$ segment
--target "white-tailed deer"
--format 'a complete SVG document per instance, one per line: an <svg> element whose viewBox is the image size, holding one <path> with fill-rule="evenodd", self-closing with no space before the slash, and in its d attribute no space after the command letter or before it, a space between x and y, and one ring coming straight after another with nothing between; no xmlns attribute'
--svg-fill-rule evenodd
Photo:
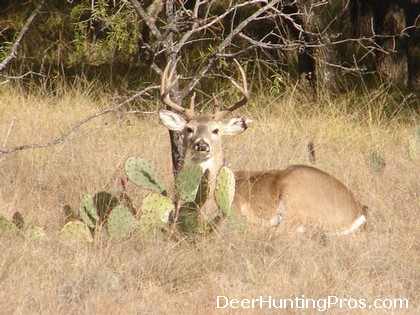
<svg viewBox="0 0 420 315"><path fill-rule="evenodd" d="M319 228L326 232L341 235L350 234L364 225L366 221L365 209L355 198L353 194L347 187L334 177L316 168L302 165L294 165L282 170L270 170L257 172L245 171L235 171L236 187L233 209L240 216L245 216L249 222L261 224L272 227L277 227L280 223L294 226L300 230L309 227ZM194 95L191 99L190 108L185 108L171 100L170 93L174 80L173 76L174 70L169 62L162 75L161 90L161 99L168 106L177 112L160 110L159 115L162 122L167 128L181 133L183 144L183 156L189 155L193 163L200 165L204 171L209 170L209 183L210 191L209 196L213 197L217 173L224 164L224 157L222 145L222 137L228 135L236 135L242 133L252 124L252 120L244 118L222 119L228 114L247 103L249 97L245 72L236 60L243 82L242 86L231 80L233 84L241 93L243 98L225 110L218 110L212 115L195 114L194 109ZM206 219L211 220L219 214L213 198L209 198L201 210L203 215Z"/></svg>

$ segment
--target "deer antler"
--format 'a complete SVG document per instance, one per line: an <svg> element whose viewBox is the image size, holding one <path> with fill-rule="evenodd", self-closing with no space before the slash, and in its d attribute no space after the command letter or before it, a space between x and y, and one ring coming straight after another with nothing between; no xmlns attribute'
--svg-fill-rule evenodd
<svg viewBox="0 0 420 315"><path fill-rule="evenodd" d="M243 98L237 102L226 109L221 111L217 109L213 116L216 120L220 120L222 118L226 115L241 107L247 103L249 99L249 92L248 92L246 76L244 69L242 67L236 59L234 59L234 61L238 67L242 77L243 86L241 86L236 82L232 79L230 79L230 80L235 87L240 91L243 96Z"/></svg>
<svg viewBox="0 0 420 315"><path fill-rule="evenodd" d="M170 98L170 92L177 80L177 77L174 81L173 75L174 76L175 67L172 67L172 61L169 61L164 70L161 78L160 95L161 101L168 106L174 110L183 114L189 119L195 118L194 107L195 93L192 95L190 103L190 107L191 108L187 109L176 103Z"/></svg>

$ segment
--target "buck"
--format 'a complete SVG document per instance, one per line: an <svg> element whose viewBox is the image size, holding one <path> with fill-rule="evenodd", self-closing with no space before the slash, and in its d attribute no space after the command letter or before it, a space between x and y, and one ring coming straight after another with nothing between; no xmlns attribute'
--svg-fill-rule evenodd
<svg viewBox="0 0 420 315"><path fill-rule="evenodd" d="M251 223L261 224L270 227L278 227L280 223L290 225L301 231L309 227L322 229L324 232L340 235L352 234L366 223L366 210L355 198L352 192L342 183L332 176L316 168L302 165L292 165L283 170L271 170L255 172L249 171L235 171L236 187L233 208L237 215L246 217L247 221ZM221 137L237 135L243 132L252 125L252 120L240 117L224 119L225 116L244 105L248 102L249 97L245 72L239 63L235 60L242 77L242 87L232 79L232 84L242 93L242 99L224 110L217 109L213 115L196 114L194 110L194 103L195 93L191 99L190 108L185 108L173 101L170 96L174 81L174 69L169 62L162 75L160 92L162 101L173 111L163 109L159 111L160 121L169 129L181 133L183 152L183 157L190 155L192 163L200 165L204 171L209 171L209 177L210 197L214 196L215 183L218 171L224 164L224 156ZM218 211L213 198L209 198L200 211L205 219L211 220L219 215Z"/></svg>

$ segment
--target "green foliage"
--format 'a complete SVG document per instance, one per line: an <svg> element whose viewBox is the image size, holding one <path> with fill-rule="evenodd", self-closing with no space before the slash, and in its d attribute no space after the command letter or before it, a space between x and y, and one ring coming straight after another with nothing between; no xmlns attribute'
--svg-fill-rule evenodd
<svg viewBox="0 0 420 315"><path fill-rule="evenodd" d="M90 242L93 241L92 233L102 230L97 228L105 224L109 235L111 239L120 239L129 236L138 226L138 222L132 213L132 210L121 204L120 199L106 191L97 192L92 198L90 194L83 198L80 204L79 213L79 220L75 219L69 206L65 207L66 217L70 221L65 224L60 233L66 238L73 240L82 240Z"/></svg>
<svg viewBox="0 0 420 315"><path fill-rule="evenodd" d="M47 236L43 228L36 226L31 226L33 227L29 227L23 230L23 233L26 238L34 239L35 238L44 238Z"/></svg>
<svg viewBox="0 0 420 315"><path fill-rule="evenodd" d="M207 199L208 199L209 193L210 188L208 184L210 183L208 182L209 176L209 170L205 170L207 171L202 175L200 183L197 190L195 198L194 203L198 208L201 208L204 204Z"/></svg>
<svg viewBox="0 0 420 315"><path fill-rule="evenodd" d="M215 192L215 199L220 211L225 215L230 216L231 214L231 208L233 200L235 193L235 177L233 171L224 165L219 171L217 178Z"/></svg>
<svg viewBox="0 0 420 315"><path fill-rule="evenodd" d="M143 200L141 208L140 229L144 234L152 234L156 231L166 228L170 222L170 216L175 214L175 209L174 205L175 203L179 206L176 216L176 226L181 231L187 233L200 233L206 230L209 224L201 215L200 210L208 200L210 187L208 182L209 176L208 170L203 174L201 166L192 164L187 157L184 162L184 168L178 175L175 180L175 187L177 191L177 198L176 202L165 196L166 192L161 179L156 170L147 161L135 157L131 157L126 160L125 169L128 178L138 186L154 191L155 193L147 196ZM218 174L215 190L215 201L222 215L230 216L235 190L235 180L233 172L228 167L223 167Z"/></svg>
<svg viewBox="0 0 420 315"><path fill-rule="evenodd" d="M147 196L143 199L141 209L140 207L140 212L144 215L149 214L155 214L158 220L164 223L168 223L170 213L174 210L174 206L173 201L169 198L165 196L158 194L154 193Z"/></svg>
<svg viewBox="0 0 420 315"><path fill-rule="evenodd" d="M192 165L183 169L178 175L175 181L175 185L177 190L179 194L180 199L186 202L191 202L195 200L198 191L202 180L202 168L198 165Z"/></svg>
<svg viewBox="0 0 420 315"><path fill-rule="evenodd" d="M71 221L64 225L60 231L60 235L61 235L63 239L70 241L77 241L86 242L90 243L93 242L93 238L91 233L88 227L85 223L78 221Z"/></svg>
<svg viewBox="0 0 420 315"><path fill-rule="evenodd" d="M173 201L169 198L165 196L158 194L154 193L147 196L143 199L141 208L140 209L141 214L140 223L140 228L141 232L145 235L152 235L157 231L161 230L165 228L169 225L170 216L174 210L174 206Z"/></svg>
<svg viewBox="0 0 420 315"><path fill-rule="evenodd" d="M88 195L83 198L80 204L79 211L79 216L82 221L83 222L90 228L94 229L99 220L99 217L96 210L93 199L90 195Z"/></svg>
<svg viewBox="0 0 420 315"><path fill-rule="evenodd" d="M16 226L10 221L3 216L0 215L0 232L8 232L10 231L17 230Z"/></svg>
<svg viewBox="0 0 420 315"><path fill-rule="evenodd" d="M372 152L368 157L366 161L367 164L370 169L375 172L381 172L384 170L386 163L385 164L385 159L376 152Z"/></svg>
<svg viewBox="0 0 420 315"><path fill-rule="evenodd" d="M74 38L73 43L76 49L70 59L73 63L80 62L80 58L93 65L98 65L112 63L115 59L118 52L124 52L125 55L130 55L136 52L138 48L138 42L141 37L136 14L132 6L126 6L121 3L113 3L106 0L100 0L92 2L84 1L74 6L70 12L70 17L73 22L74 28Z"/></svg>
<svg viewBox="0 0 420 315"><path fill-rule="evenodd" d="M23 218L23 217L20 212L15 212L12 218L12 221L15 226L19 229L24 229L25 227L25 222Z"/></svg>
<svg viewBox="0 0 420 315"><path fill-rule="evenodd" d="M15 212L13 216L12 221L10 221L3 216L0 215L0 233L5 232L11 232L26 238L42 238L46 236L45 232L41 227L33 226L25 226L24 220L22 216L19 212Z"/></svg>
<svg viewBox="0 0 420 315"><path fill-rule="evenodd" d="M180 207L176 224L177 228L182 232L187 234L196 233L203 231L203 224L199 209L196 203L190 202L184 204Z"/></svg>
<svg viewBox="0 0 420 315"><path fill-rule="evenodd" d="M147 161L140 158L132 157L127 159L125 166L125 171L130 181L131 181L138 186L152 191L166 195L166 190L162 181L159 175L153 166Z"/></svg>
<svg viewBox="0 0 420 315"><path fill-rule="evenodd" d="M123 205L119 205L113 209L109 215L107 223L107 228L110 238L115 239L122 239L130 236L134 231L138 229L139 225L138 220L134 217L129 209Z"/></svg>
<svg viewBox="0 0 420 315"><path fill-rule="evenodd" d="M119 199L115 196L105 191L101 191L101 192L96 193L93 198L93 204L100 220L100 222L105 222L107 218L112 209L114 209L120 203Z"/></svg>

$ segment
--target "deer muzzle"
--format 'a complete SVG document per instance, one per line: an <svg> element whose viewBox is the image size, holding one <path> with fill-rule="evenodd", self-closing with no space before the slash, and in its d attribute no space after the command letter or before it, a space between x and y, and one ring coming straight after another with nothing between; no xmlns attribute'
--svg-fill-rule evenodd
<svg viewBox="0 0 420 315"><path fill-rule="evenodd" d="M195 151L202 152L209 152L210 150L210 145L203 139L198 139L198 140L194 142L194 144L193 148Z"/></svg>

